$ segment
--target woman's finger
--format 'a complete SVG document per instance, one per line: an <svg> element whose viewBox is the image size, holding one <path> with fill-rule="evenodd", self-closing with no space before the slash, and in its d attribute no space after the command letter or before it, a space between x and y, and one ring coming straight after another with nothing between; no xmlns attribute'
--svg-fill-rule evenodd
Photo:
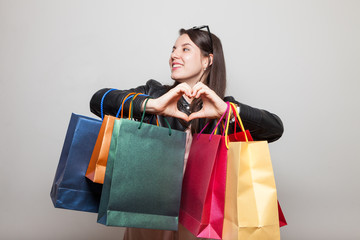
<svg viewBox="0 0 360 240"><path fill-rule="evenodd" d="M203 89L199 89L201 90L197 91L197 93L195 97L196 98L198 98L202 95L206 95L207 97L208 93L208 90Z"/></svg>
<svg viewBox="0 0 360 240"><path fill-rule="evenodd" d="M176 111L172 117L179 118L185 120L187 123L189 120L189 116L186 114L180 111Z"/></svg>
<svg viewBox="0 0 360 240"><path fill-rule="evenodd" d="M178 85L174 88L178 90L179 89L181 89L183 94L188 95L186 96L191 97L192 90L190 86L186 83L182 83Z"/></svg>
<svg viewBox="0 0 360 240"><path fill-rule="evenodd" d="M196 84L195 84L193 88L192 89L192 97L196 96L198 91L202 89L207 89L208 87L204 84L200 82Z"/></svg>
<svg viewBox="0 0 360 240"><path fill-rule="evenodd" d="M190 121L194 119L203 118L205 118L206 117L204 112L201 110L200 111L192 113L188 116L188 121Z"/></svg>
<svg viewBox="0 0 360 240"><path fill-rule="evenodd" d="M176 87L167 92L166 94L159 98L167 99L165 101L169 102L173 101L177 100L176 101L180 99L183 94L187 95L189 94L189 90L186 89L181 87Z"/></svg>

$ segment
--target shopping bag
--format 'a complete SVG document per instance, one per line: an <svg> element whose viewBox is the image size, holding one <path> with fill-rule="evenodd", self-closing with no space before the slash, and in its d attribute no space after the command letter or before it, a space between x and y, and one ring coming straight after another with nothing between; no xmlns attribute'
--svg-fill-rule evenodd
<svg viewBox="0 0 360 240"><path fill-rule="evenodd" d="M196 237L217 239L221 239L222 235L224 213L225 195L226 173L227 151L225 143L225 137L220 135L213 135L214 130L211 134L202 134L202 131L207 127L208 123L199 134L194 134L184 175L181 199L179 222L192 233ZM225 115L225 113L219 120L215 130ZM229 110L229 104L227 110Z"/></svg>
<svg viewBox="0 0 360 240"><path fill-rule="evenodd" d="M59 162L53 183L50 195L55 207L90 212L97 212L100 200L101 190L101 185L92 182L85 178L85 174L100 127L102 121L95 119L79 115L73 113L70 120Z"/></svg>
<svg viewBox="0 0 360 240"><path fill-rule="evenodd" d="M104 180L105 173L107 161L110 145L113 128L115 117L109 115L105 115L95 144L85 176L90 180L96 183L102 184Z"/></svg>
<svg viewBox="0 0 360 240"><path fill-rule="evenodd" d="M287 225L287 222L284 215L279 202L278 200L278 206L279 222L279 226L282 227Z"/></svg>
<svg viewBox="0 0 360 240"><path fill-rule="evenodd" d="M186 134L180 131L172 130L170 128L160 127L154 125L143 123L145 113L144 109L143 116L140 122L132 121L128 119L116 119L114 125L100 205L98 217L98 222L110 226L117 226L154 229L171 230L177 230L183 172L183 163L184 159Z"/></svg>
<svg viewBox="0 0 360 240"><path fill-rule="evenodd" d="M241 129L241 124L239 123L238 118L235 118L234 131L235 132L227 136L229 136L229 140L233 142L238 141L246 141L245 133L247 133L246 134L248 141L253 141L253 139L249 131L250 130L245 130L245 132L242 132L244 131L238 132L236 130L236 126L239 125ZM287 222L284 215L279 202L278 200L278 207L279 223L280 227L286 226L287 224ZM236 114L236 108L231 104L232 111Z"/></svg>
<svg viewBox="0 0 360 240"><path fill-rule="evenodd" d="M244 239L253 240L280 239L280 235L278 209L277 196L275 182L267 141L248 141L247 136L245 135L246 142L229 142L227 175L226 182L225 213L223 231L223 240L229 240ZM239 120L241 120L238 114L236 114Z"/></svg>
<svg viewBox="0 0 360 240"><path fill-rule="evenodd" d="M101 127L93 150L88 167L86 173L86 177L92 181L98 183L103 184L104 180L107 162L110 146L114 123L115 119L119 118L120 111L123 114L124 104L127 100L136 98L137 95L144 95L142 94L129 93L124 99L118 111L116 116L104 115L103 112L103 104L105 96L111 91L115 90L117 89L109 89L104 95L101 101L101 115L103 119Z"/></svg>

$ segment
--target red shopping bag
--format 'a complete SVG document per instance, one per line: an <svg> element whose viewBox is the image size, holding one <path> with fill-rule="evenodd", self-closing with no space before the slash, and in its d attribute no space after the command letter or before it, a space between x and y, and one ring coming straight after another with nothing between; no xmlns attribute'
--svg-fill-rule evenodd
<svg viewBox="0 0 360 240"><path fill-rule="evenodd" d="M224 214L226 175L227 151L225 143L225 137L220 135L206 134L201 134L202 130L199 134L194 134L192 143L184 175L183 181L181 203L180 209L179 222L193 234L197 237L205 238L222 239L222 234ZM221 122L222 117L217 124Z"/></svg>

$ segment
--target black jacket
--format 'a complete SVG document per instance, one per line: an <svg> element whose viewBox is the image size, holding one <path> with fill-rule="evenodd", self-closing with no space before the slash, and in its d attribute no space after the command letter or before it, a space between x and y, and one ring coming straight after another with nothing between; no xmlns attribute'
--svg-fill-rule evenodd
<svg viewBox="0 0 360 240"><path fill-rule="evenodd" d="M223 101L228 101L237 104L240 108L240 116L244 124L245 129L249 130L254 140L267 140L268 142L272 142L280 138L283 132L283 125L279 117L265 110L254 108L236 101L233 97L225 97ZM103 113L109 115L116 116L119 108L124 98L128 93L133 92L139 93L140 92L148 95L154 98L158 98L164 94L169 90L169 86L165 86L154 80L149 80L145 85L135 88L127 90L116 90L109 92L105 98L103 105ZM109 90L107 87L96 92L93 96L90 102L90 111L100 117L101 115L101 100L104 94ZM139 120L142 114L141 109L142 102L146 99L146 96L138 96L133 102L133 114L134 118ZM166 117L171 126L171 128L184 131L186 127L181 123L179 119L171 117ZM181 98L178 103L178 107L180 111L190 114L189 109L189 105L184 98ZM128 116L130 100L124 104L124 116ZM215 120L212 125L207 127L207 131L203 133L209 133L215 126ZM162 116L159 116L159 121L161 126L166 126ZM201 119L200 124L201 129L204 126L205 122ZM149 120L152 115L146 114L145 120Z"/></svg>

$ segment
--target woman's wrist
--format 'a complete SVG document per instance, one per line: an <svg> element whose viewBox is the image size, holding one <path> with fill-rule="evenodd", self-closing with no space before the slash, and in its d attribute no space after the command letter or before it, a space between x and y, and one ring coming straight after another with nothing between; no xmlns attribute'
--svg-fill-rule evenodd
<svg viewBox="0 0 360 240"><path fill-rule="evenodd" d="M153 114L157 114L156 103L155 99L149 99L146 104L146 110L145 108L146 113ZM146 101L145 99L142 103L141 107L141 111L143 112L145 107L145 103Z"/></svg>
<svg viewBox="0 0 360 240"><path fill-rule="evenodd" d="M222 107L219 109L221 109L219 118L224 114L227 112L227 103L225 102L223 102Z"/></svg>

